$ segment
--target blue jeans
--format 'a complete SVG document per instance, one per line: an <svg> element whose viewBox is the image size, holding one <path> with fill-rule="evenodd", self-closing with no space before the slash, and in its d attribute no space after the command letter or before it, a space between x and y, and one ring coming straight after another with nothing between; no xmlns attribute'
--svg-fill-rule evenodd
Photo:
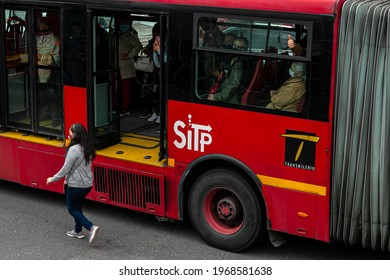
<svg viewBox="0 0 390 280"><path fill-rule="evenodd" d="M87 194L91 191L92 187L86 188L81 188L67 187L67 190L66 201L69 214L74 218L75 222L75 232L79 233L80 232L81 232L83 225L89 232L94 223L91 222L83 215L82 210L82 204L84 201Z"/></svg>

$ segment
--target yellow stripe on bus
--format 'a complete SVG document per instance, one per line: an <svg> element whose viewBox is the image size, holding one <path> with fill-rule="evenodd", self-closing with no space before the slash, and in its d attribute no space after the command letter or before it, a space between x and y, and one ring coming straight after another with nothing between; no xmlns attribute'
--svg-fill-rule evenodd
<svg viewBox="0 0 390 280"><path fill-rule="evenodd" d="M32 134L26 134L22 132L10 131L6 131L8 132L1 133L0 137L2 137L14 139L33 143L41 144L49 146L58 147L63 147L64 145L64 140L52 139L44 136L40 136Z"/></svg>
<svg viewBox="0 0 390 280"><path fill-rule="evenodd" d="M326 196L326 187L312 184L308 184L306 183L283 179L261 175L257 175L257 176L261 181L264 185L280 188L292 190L305 192L315 194L322 196Z"/></svg>

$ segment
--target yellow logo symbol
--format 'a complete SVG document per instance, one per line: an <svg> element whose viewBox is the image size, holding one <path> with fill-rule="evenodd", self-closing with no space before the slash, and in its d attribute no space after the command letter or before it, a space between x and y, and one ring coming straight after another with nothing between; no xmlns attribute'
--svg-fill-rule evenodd
<svg viewBox="0 0 390 280"><path fill-rule="evenodd" d="M314 142L314 143L318 143L321 137L308 135L294 134L283 134L282 137L297 139L303 140L302 141L299 146L295 156L295 161L299 161L298 160L301 154L305 141Z"/></svg>

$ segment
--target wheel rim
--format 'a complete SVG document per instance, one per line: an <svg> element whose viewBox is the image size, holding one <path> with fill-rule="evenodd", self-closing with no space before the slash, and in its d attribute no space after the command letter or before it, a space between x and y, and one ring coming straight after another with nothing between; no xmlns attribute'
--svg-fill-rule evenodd
<svg viewBox="0 0 390 280"><path fill-rule="evenodd" d="M207 223L217 232L221 234L227 235L236 233L240 230L243 224L243 215L242 206L240 201L236 195L230 191L222 188L216 188L207 193L204 201L203 210Z"/></svg>

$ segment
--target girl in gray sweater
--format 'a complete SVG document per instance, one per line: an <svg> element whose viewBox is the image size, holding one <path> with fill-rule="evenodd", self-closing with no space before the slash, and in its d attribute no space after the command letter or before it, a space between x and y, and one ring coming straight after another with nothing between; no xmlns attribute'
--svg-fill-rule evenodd
<svg viewBox="0 0 390 280"><path fill-rule="evenodd" d="M92 188L93 183L92 164L92 160L96 157L96 152L92 142L88 135L84 126L78 122L70 126L69 133L70 143L67 152L64 164L60 170L52 177L47 178L47 184L57 181L65 177L65 187L67 207L68 211L75 221L75 226L73 230L67 232L68 236L81 239L85 236L82 231L82 227L85 227L89 232L89 244L94 240L99 229L99 227L95 225L84 216L82 212L82 204L85 198Z"/></svg>

